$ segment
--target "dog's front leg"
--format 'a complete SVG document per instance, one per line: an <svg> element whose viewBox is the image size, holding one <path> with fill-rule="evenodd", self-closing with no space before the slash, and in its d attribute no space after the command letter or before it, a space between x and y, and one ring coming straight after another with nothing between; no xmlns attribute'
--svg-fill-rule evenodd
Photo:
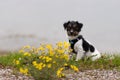
<svg viewBox="0 0 120 80"><path fill-rule="evenodd" d="M76 61L77 61L83 58L84 54L83 53L85 52L78 51L76 57Z"/></svg>

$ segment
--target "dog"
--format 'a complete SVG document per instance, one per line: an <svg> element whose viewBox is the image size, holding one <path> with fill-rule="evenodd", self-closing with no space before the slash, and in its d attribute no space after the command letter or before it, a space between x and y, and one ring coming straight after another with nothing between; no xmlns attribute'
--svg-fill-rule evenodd
<svg viewBox="0 0 120 80"><path fill-rule="evenodd" d="M83 26L83 24L78 22L79 21L67 21L69 22L65 22L63 25L64 28L67 32L68 37L69 41L69 42L71 46L70 46L72 50L73 51L71 52L76 54L76 61L77 61L81 59L85 59L85 57L87 57L91 59L93 61L94 61L100 58L101 56L100 52L87 40L80 34L81 30Z"/></svg>

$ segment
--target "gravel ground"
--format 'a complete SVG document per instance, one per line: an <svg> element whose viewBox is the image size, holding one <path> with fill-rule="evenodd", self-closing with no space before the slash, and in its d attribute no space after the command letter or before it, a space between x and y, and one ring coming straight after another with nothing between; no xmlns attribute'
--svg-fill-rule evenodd
<svg viewBox="0 0 120 80"><path fill-rule="evenodd" d="M19 73L16 75L13 74L13 70L11 69L6 69L8 68L4 69L0 69L0 80L35 80L31 77L25 76Z"/></svg>
<svg viewBox="0 0 120 80"><path fill-rule="evenodd" d="M68 74L66 79L63 80L120 80L120 72L116 70L102 70L96 69L98 70L87 70L80 72L72 74Z"/></svg>
<svg viewBox="0 0 120 80"><path fill-rule="evenodd" d="M99 70L89 70L81 71L77 73L71 74L67 74L66 78L62 79L59 80L120 80L120 72L116 70L101 70L97 69ZM19 73L20 74L15 75L13 74L13 70L9 69L2 69L1 67L0 72L0 80L35 80L31 77L25 76Z"/></svg>

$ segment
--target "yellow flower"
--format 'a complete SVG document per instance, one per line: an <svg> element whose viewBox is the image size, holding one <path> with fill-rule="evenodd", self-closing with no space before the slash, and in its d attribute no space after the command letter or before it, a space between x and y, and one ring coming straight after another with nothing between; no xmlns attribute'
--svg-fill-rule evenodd
<svg viewBox="0 0 120 80"><path fill-rule="evenodd" d="M53 61L54 65L56 62L57 61Z"/></svg>
<svg viewBox="0 0 120 80"><path fill-rule="evenodd" d="M36 67L37 69L42 70L43 66L43 63L39 63Z"/></svg>
<svg viewBox="0 0 120 80"><path fill-rule="evenodd" d="M52 61L52 58L46 57L46 62L48 62Z"/></svg>
<svg viewBox="0 0 120 80"><path fill-rule="evenodd" d="M75 71L78 72L79 70L76 66L72 65L69 66Z"/></svg>
<svg viewBox="0 0 120 80"><path fill-rule="evenodd" d="M51 49L49 52L50 57L51 56L55 55L54 54L54 53Z"/></svg>
<svg viewBox="0 0 120 80"><path fill-rule="evenodd" d="M58 69L61 71L62 71L65 69L63 68Z"/></svg>
<svg viewBox="0 0 120 80"><path fill-rule="evenodd" d="M42 59L43 57L44 56L39 56L39 59Z"/></svg>
<svg viewBox="0 0 120 80"><path fill-rule="evenodd" d="M68 66L67 62L66 64L65 62L64 66Z"/></svg>
<svg viewBox="0 0 120 80"><path fill-rule="evenodd" d="M67 61L69 60L69 55L67 54L62 55L64 56L60 56L63 58Z"/></svg>
<svg viewBox="0 0 120 80"><path fill-rule="evenodd" d="M51 64L48 64L47 67L50 68L51 68Z"/></svg>
<svg viewBox="0 0 120 80"><path fill-rule="evenodd" d="M17 65L20 64L19 60L16 60L16 63Z"/></svg>
<svg viewBox="0 0 120 80"><path fill-rule="evenodd" d="M64 46L65 49L69 49L70 45L69 42L63 42Z"/></svg>
<svg viewBox="0 0 120 80"><path fill-rule="evenodd" d="M28 45L26 46L24 46L23 49L30 49L30 46Z"/></svg>
<svg viewBox="0 0 120 80"><path fill-rule="evenodd" d="M51 60L53 59L47 56L41 56L38 58L46 61L47 62L53 61Z"/></svg>
<svg viewBox="0 0 120 80"><path fill-rule="evenodd" d="M19 62L21 61L17 60L14 59L13 62L17 65L21 63Z"/></svg>
<svg viewBox="0 0 120 80"><path fill-rule="evenodd" d="M41 46L37 49L43 51L45 50L44 47Z"/></svg>
<svg viewBox="0 0 120 80"><path fill-rule="evenodd" d="M48 50L52 50L53 49L51 44L47 44L46 47Z"/></svg>
<svg viewBox="0 0 120 80"><path fill-rule="evenodd" d="M63 45L63 43L62 42L58 42L57 45L58 47L62 47Z"/></svg>
<svg viewBox="0 0 120 80"><path fill-rule="evenodd" d="M35 61L32 62L32 63L34 67L38 69L39 70L41 70L47 65L42 63L43 62L38 63Z"/></svg>
<svg viewBox="0 0 120 80"><path fill-rule="evenodd" d="M20 68L20 72L26 75L28 74L28 69L26 68L22 69L24 68Z"/></svg>
<svg viewBox="0 0 120 80"><path fill-rule="evenodd" d="M19 49L19 53L24 53L25 51L21 49L20 51Z"/></svg>
<svg viewBox="0 0 120 80"><path fill-rule="evenodd" d="M63 68L59 68L57 71L57 77L59 77L60 78L66 76L61 72L65 69Z"/></svg>
<svg viewBox="0 0 120 80"><path fill-rule="evenodd" d="M26 53L25 51L24 56L31 56L31 54L27 52Z"/></svg>
<svg viewBox="0 0 120 80"><path fill-rule="evenodd" d="M31 63L35 66L37 66L37 62L35 61L34 61Z"/></svg>
<svg viewBox="0 0 120 80"><path fill-rule="evenodd" d="M57 49L59 50L56 51L60 54L64 54L64 50Z"/></svg>
<svg viewBox="0 0 120 80"><path fill-rule="evenodd" d="M46 65L47 64L43 64L43 69Z"/></svg>

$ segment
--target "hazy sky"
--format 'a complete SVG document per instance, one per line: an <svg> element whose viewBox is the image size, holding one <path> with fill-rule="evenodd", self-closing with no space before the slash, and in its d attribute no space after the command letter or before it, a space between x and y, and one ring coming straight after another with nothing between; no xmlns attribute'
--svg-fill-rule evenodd
<svg viewBox="0 0 120 80"><path fill-rule="evenodd" d="M107 48L119 48L120 46L119 42L120 40L120 35L119 37L120 31L120 6L120 0L0 0L0 36L12 34L17 34L21 33L26 34L35 34L41 37L47 37L51 39L54 37L55 37L62 40L66 39L65 32L62 25L63 25L63 23L69 20L78 20L78 21L83 23L84 25L82 31L85 36L86 37L99 47L101 48L103 44Z"/></svg>

